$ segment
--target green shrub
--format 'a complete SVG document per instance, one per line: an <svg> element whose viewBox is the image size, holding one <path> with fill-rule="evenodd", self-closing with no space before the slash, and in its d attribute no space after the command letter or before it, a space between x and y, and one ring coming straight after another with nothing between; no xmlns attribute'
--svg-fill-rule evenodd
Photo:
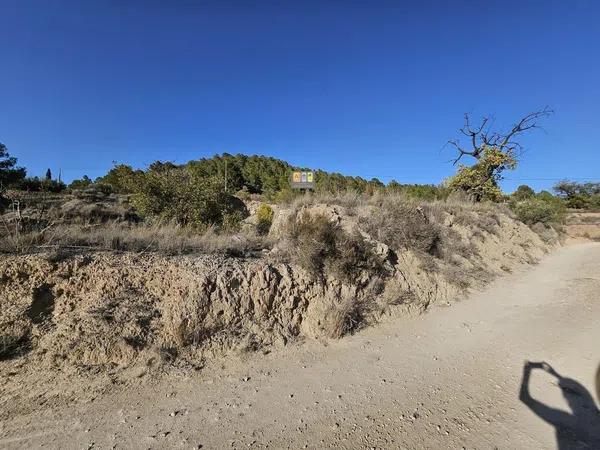
<svg viewBox="0 0 600 450"><path fill-rule="evenodd" d="M231 233L235 233L241 231L241 224L244 217L241 211L237 210L229 210L224 212L222 216L221 226L222 230Z"/></svg>
<svg viewBox="0 0 600 450"><path fill-rule="evenodd" d="M589 201L588 208L591 209L596 210L600 210L600 194L596 194L592 196L591 196Z"/></svg>
<svg viewBox="0 0 600 450"><path fill-rule="evenodd" d="M590 197L585 196L581 194L576 194L566 199L566 205L568 208L579 209L587 209L589 206Z"/></svg>
<svg viewBox="0 0 600 450"><path fill-rule="evenodd" d="M558 198L548 191L544 190L543 190L536 194L536 198L544 201L551 202L556 200Z"/></svg>
<svg viewBox="0 0 600 450"><path fill-rule="evenodd" d="M544 224L553 223L563 223L565 218L566 211L564 205L560 199L555 199L551 201L546 201L535 198L513 203L512 208L518 219L527 224L532 225L539 222Z"/></svg>
<svg viewBox="0 0 600 450"><path fill-rule="evenodd" d="M512 199L513 198L518 201L526 200L535 196L535 193L533 189L527 185L520 185L515 191L512 195Z"/></svg>
<svg viewBox="0 0 600 450"><path fill-rule="evenodd" d="M86 175L85 175L80 179L76 179L71 182L67 187L71 190L80 190L84 189L88 187L92 184L92 180Z"/></svg>
<svg viewBox="0 0 600 450"><path fill-rule="evenodd" d="M139 180L131 200L132 205L143 215L174 222L179 225L202 229L210 225L216 225L231 229L243 218L245 208L240 200L224 192L221 180L199 176L186 168L176 168L171 170L149 171Z"/></svg>
<svg viewBox="0 0 600 450"><path fill-rule="evenodd" d="M62 182L56 180L46 179L41 179L38 177L34 177L30 178L25 178L16 183L15 183L14 187L21 190L32 192L44 192L59 193L66 189L66 185Z"/></svg>
<svg viewBox="0 0 600 450"><path fill-rule="evenodd" d="M106 184L111 186L113 191L117 193L131 193L136 192L139 188L139 184L143 182L144 172L140 170L135 170L130 166L123 164L116 164L106 175L95 180L98 183Z"/></svg>
<svg viewBox="0 0 600 450"><path fill-rule="evenodd" d="M257 214L257 229L258 233L263 235L268 233L272 224L274 215L274 210L268 205L263 203L258 207Z"/></svg>

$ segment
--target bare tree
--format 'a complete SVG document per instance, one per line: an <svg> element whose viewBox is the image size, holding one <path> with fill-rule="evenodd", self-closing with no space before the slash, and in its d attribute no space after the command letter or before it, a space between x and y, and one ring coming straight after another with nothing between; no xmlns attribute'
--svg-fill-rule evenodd
<svg viewBox="0 0 600 450"><path fill-rule="evenodd" d="M467 155L479 160L483 154L485 148L494 148L504 153L517 157L523 150L523 146L516 140L519 136L528 131L536 128L540 128L538 124L539 120L550 116L555 112L547 106L540 110L532 112L526 115L513 125L509 132L504 133L491 130L493 119L489 116L483 117L479 126L473 127L468 112L464 116L464 125L459 131L468 138L469 142L468 146L463 146L458 139L448 141L449 144L455 147L458 151L458 155L453 161L454 166L460 161L463 156Z"/></svg>

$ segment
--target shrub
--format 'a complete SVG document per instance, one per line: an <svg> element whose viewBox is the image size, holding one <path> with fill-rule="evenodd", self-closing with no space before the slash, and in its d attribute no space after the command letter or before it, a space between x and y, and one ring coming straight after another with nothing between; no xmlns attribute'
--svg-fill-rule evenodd
<svg viewBox="0 0 600 450"><path fill-rule="evenodd" d="M111 186L113 191L119 193L131 193L136 191L144 177L144 173L140 170L135 170L130 166L123 164L116 164L106 175L100 178L96 179L96 183L107 184Z"/></svg>
<svg viewBox="0 0 600 450"><path fill-rule="evenodd" d="M71 190L81 190L86 188L92 184L92 180L86 175L85 175L80 179L76 179L71 182L67 187Z"/></svg>
<svg viewBox="0 0 600 450"><path fill-rule="evenodd" d="M344 231L338 224L331 221L325 216L321 214L312 215L305 212L302 216L291 218L286 231L291 241L291 256L294 261L314 276L319 278L329 273L339 280L350 283L355 282L357 275L366 270L372 273L379 273L382 269L382 261L375 255L372 245L366 241L359 233L351 234Z"/></svg>
<svg viewBox="0 0 600 450"><path fill-rule="evenodd" d="M537 198L541 200L549 202L554 201L558 197L556 197L551 193L549 191L543 190L536 194L536 198Z"/></svg>
<svg viewBox="0 0 600 450"><path fill-rule="evenodd" d="M222 216L221 227L222 230L229 233L240 232L242 220L244 219L243 215L241 211L235 210L229 210L224 212Z"/></svg>
<svg viewBox="0 0 600 450"><path fill-rule="evenodd" d="M325 321L326 331L330 338L338 339L360 328L365 323L366 304L353 298L346 298L337 303L332 303L326 313Z"/></svg>
<svg viewBox="0 0 600 450"><path fill-rule="evenodd" d="M369 243L357 232L351 234L343 232L340 233L336 242L336 256L326 259L325 264L326 270L333 274L337 279L351 283L359 276L362 271L366 271L372 274L377 274L381 272L383 268L382 262L375 254L373 250L373 245Z"/></svg>
<svg viewBox="0 0 600 450"><path fill-rule="evenodd" d="M382 210L377 213L361 217L360 222L371 236L396 250L407 249L429 254L436 254L440 243L441 231L439 227L428 219L423 210L414 203L397 197L384 197L378 206Z"/></svg>
<svg viewBox="0 0 600 450"><path fill-rule="evenodd" d="M579 209L587 209L589 206L589 200L590 198L580 194L576 194L564 200L568 208Z"/></svg>
<svg viewBox="0 0 600 450"><path fill-rule="evenodd" d="M337 252L336 243L341 233L339 225L333 223L325 215L312 215L305 213L298 218L292 217L288 225L287 231L293 243L293 257L298 264L314 276L322 276L324 268L324 261L329 258L335 258Z"/></svg>
<svg viewBox="0 0 600 450"><path fill-rule="evenodd" d="M211 225L223 225L228 228L235 227L236 223L244 217L245 208L240 200L224 192L221 181L214 178L207 178L194 173L186 168L177 168L168 170L150 171L140 180L131 199L131 203L143 215L174 222L179 225L201 229Z"/></svg>
<svg viewBox="0 0 600 450"><path fill-rule="evenodd" d="M108 184L100 183L94 183L82 189L73 191L76 198L85 199L89 201L99 201L103 200L107 197L113 193L113 189L112 185Z"/></svg>
<svg viewBox="0 0 600 450"><path fill-rule="evenodd" d="M272 224L274 215L274 210L268 205L263 203L258 207L257 214L257 229L258 233L263 235L268 233Z"/></svg>
<svg viewBox="0 0 600 450"><path fill-rule="evenodd" d="M539 222L544 224L553 223L560 223L564 222L565 216L565 208L559 198L552 201L546 201L535 198L524 200L513 205L513 209L518 219L525 223L525 224L532 225Z"/></svg>
<svg viewBox="0 0 600 450"><path fill-rule="evenodd" d="M526 200L535 196L535 194L534 190L530 187L526 185L520 185L515 191L512 195L512 199L513 198L518 201Z"/></svg>
<svg viewBox="0 0 600 450"><path fill-rule="evenodd" d="M62 182L56 180L46 179L41 179L37 177L31 178L25 178L16 183L14 187L21 190L33 192L46 192L59 193L66 189L66 185Z"/></svg>
<svg viewBox="0 0 600 450"><path fill-rule="evenodd" d="M600 194L596 194L592 196L591 195L588 206L589 209L598 210L600 209Z"/></svg>

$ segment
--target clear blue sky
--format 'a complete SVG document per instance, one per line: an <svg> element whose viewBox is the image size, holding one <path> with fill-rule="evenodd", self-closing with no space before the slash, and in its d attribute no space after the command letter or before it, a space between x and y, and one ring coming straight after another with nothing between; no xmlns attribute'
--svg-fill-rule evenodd
<svg viewBox="0 0 600 450"><path fill-rule="evenodd" d="M63 179L102 175L116 161L143 167L157 159L181 162L222 152L271 155L299 165L400 182L439 182L453 172L450 149L440 150L447 140L457 136L464 111L479 115L493 113L500 128L526 112L548 105L557 113L544 123L547 133L538 132L525 139L529 150L520 167L503 186L510 191L523 180L538 189L551 186L557 178L600 179L600 1L326 1L163 1L153 0L55 1L0 0L0 139L32 175L42 175L49 166L55 174L62 168Z"/></svg>

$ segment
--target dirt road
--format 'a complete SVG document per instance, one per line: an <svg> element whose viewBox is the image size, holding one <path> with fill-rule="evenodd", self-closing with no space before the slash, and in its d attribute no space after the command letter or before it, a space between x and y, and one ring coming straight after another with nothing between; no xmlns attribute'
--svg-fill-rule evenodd
<svg viewBox="0 0 600 450"><path fill-rule="evenodd" d="M210 367L196 374L180 376L111 393L92 402L11 418L0 427L0 447L7 448L274 448L476 448L481 449L556 448L556 430L548 421L562 421L562 448L599 448L600 418L584 389L594 394L594 375L600 360L600 244L587 243L562 248L535 267L496 281L488 290L450 307L436 307L423 317L396 320L326 346L312 342L242 361L228 358L222 367ZM568 382L534 366L522 403L519 398L525 360L548 362L561 376L574 379Z"/></svg>

